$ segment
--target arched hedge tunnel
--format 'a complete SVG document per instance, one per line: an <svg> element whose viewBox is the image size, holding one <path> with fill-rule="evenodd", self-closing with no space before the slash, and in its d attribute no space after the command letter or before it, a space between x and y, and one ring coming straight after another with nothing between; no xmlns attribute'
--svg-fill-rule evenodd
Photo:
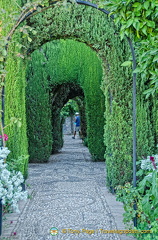
<svg viewBox="0 0 158 240"><path fill-rule="evenodd" d="M32 34L30 34L31 42L26 43L21 38L18 28L10 43L9 49L9 53L6 64L7 75L6 79L5 110L5 120L6 124L10 122L11 117L21 118L22 127L18 129L17 125L10 126L6 129L6 133L11 137L8 143L8 148L12 151L8 160L12 161L19 156L28 154L27 127L26 122L25 87L27 81L27 87L26 91L28 97L29 81L35 78L34 85L34 89L29 89L29 94L32 94L32 99L36 99L35 91L43 91L42 98L43 103L50 104L51 100L50 86L48 84L52 84L52 89L61 85L75 83L81 86L83 90L90 94L88 103L86 94L84 92L87 111L87 122L90 122L92 118L98 129L97 135L93 130L89 124L87 127L88 137L92 140L89 146L95 158L95 152L100 150L102 156L102 150L98 148L104 140L105 149L104 159L106 159L107 177L108 185L113 187L119 184L123 184L127 181L131 181L132 177L132 90L131 69L121 67L122 63L130 58L130 51L126 40L121 41L117 29L109 18L102 13L92 8L68 3L67 8L61 5L54 6L54 7L36 15L27 20L27 24L33 28ZM137 85L137 151L138 159L149 154L154 153L157 143L158 129L155 121L157 112L156 99L152 98L146 100L143 92L146 88L144 79L138 78ZM86 75L78 76L79 71L75 71L76 65L76 53L80 54L80 45L76 45L76 50L72 51L70 46L65 40L51 42L58 39L73 39L73 45L77 41L85 43L97 52L92 55L98 55L98 67L95 73L97 79L94 83L100 82L104 100L100 101L96 104L96 89L89 81L89 85L85 84L91 77L87 75L93 73L92 65L88 63L83 69L87 67L88 70ZM8 16L12 10L18 11L18 7L9 0L4 1L0 0L2 6L6 11L5 19L4 23L8 21ZM24 54L21 47L17 42L24 44L28 54L31 54L32 61L25 61L21 58L17 58L17 53ZM27 158L24 158L23 163L19 168L26 177L27 173ZM42 112L43 116L47 115L47 119L51 119L51 107L44 107ZM60 64L46 64L47 58L51 59L50 63L60 55ZM94 113L100 108L105 108L97 119ZM52 141L46 144L43 150L52 148ZM37 121L38 115L33 115L30 125ZM101 136L97 141L95 140L101 129L105 129ZM44 48L50 48L46 56L42 52ZM51 130L49 133L43 135L42 138L47 140L47 134L52 136ZM26 66L28 66L29 72L29 78L26 74ZM38 74L34 69L37 62L38 67ZM71 57L66 56L66 52L71 53ZM84 81L78 82L83 76L85 77ZM52 81L58 78L57 85ZM59 65L62 71L56 71ZM68 70L66 64L72 66ZM2 34L8 31L7 27ZM34 136L28 138L32 141ZM98 79L98 73L102 78L102 82L100 76ZM102 118L104 123L100 124ZM49 54L51 51L53 58ZM73 70L74 77L71 76ZM88 110L93 109L93 113ZM57 55L53 55L56 51ZM82 54L83 58L86 55ZM33 144L32 148L36 147Z"/></svg>
<svg viewBox="0 0 158 240"><path fill-rule="evenodd" d="M27 72L26 104L27 108L27 122L28 130L29 148L30 160L39 162L48 161L51 151L55 152L62 147L62 138L60 114L61 109L68 100L78 96L84 96L86 100L87 132L90 152L95 159L102 160L104 159L105 148L103 143L104 123L104 106L105 102L103 93L100 88L102 77L102 69L101 62L98 58L95 52L84 44L73 40L57 40L52 42L44 44L40 49L35 51L32 55L32 59L29 64ZM35 122L31 120L35 118Z"/></svg>
<svg viewBox="0 0 158 240"><path fill-rule="evenodd" d="M77 84L73 83L67 83L60 85L52 89L51 94L53 97L52 96L51 100L52 122L53 139L52 152L52 153L57 152L63 145L63 139L62 128L63 120L60 115L60 112L63 107L68 101L70 99L72 99L76 97L84 97L84 93L82 88Z"/></svg>

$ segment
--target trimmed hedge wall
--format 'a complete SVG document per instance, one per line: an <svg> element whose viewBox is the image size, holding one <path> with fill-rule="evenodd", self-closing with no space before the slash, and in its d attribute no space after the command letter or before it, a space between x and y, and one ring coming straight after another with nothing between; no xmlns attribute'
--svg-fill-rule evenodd
<svg viewBox="0 0 158 240"><path fill-rule="evenodd" d="M28 24L32 26L37 32L37 36L30 36L34 39L31 43L26 45L29 53L40 47L47 42L59 38L71 38L85 43L95 50L103 62L103 74L102 88L105 98L105 104L98 103L100 107L105 107L105 114L104 112L105 121L100 126L100 120L95 118L91 113L87 114L87 121L93 120L99 128L104 126L104 142L106 146L105 156L106 160L108 185L113 188L118 184L123 184L127 181L131 181L132 177L132 93L132 74L130 69L121 67L121 63L129 59L131 54L127 42L120 40L119 35L111 20L98 10L87 7L73 5L68 3L67 8L63 6L56 6L36 15L28 20ZM7 64L8 68L8 79L6 93L6 119L8 123L11 116L21 117L23 122L21 131L10 129L11 133L7 132L11 137L8 143L11 147L12 154L15 156L27 152L25 113L25 101L21 86L17 85L13 92L11 88L19 82L15 79L21 79L19 84L25 85L24 80L24 72L20 73L22 65L25 63L19 59L15 61L16 65L13 64L14 56L10 53ZM156 149L158 142L158 103L156 98L145 99L143 93L146 84L145 80L137 79L137 135L138 159L147 154L152 154ZM66 69L65 63L67 58L65 52L71 52L71 48L62 47L63 53L62 59L60 54L61 48L57 43L53 51L57 53L52 59L60 57L60 69L64 69L61 74L54 68L55 64L51 66L49 76L55 76L55 80L59 74L59 80L55 87L69 81L69 76L72 81L82 80L76 84L81 85L84 91L88 87L84 85L82 73L77 71L76 59L74 58L78 52L78 47L74 53L73 62L67 62L69 66L73 64L73 68L69 68L66 74L67 79L62 79L61 77ZM91 130L90 125L87 128L89 141L95 142L94 146L90 143L91 152L95 158L99 148L95 144L99 142L94 139L98 132ZM15 3L11 4L9 0L4 1L0 0L0 4L7 10L7 19L11 9L17 10ZM89 92L85 96L86 108L86 112L94 106L93 97L93 93ZM89 84L89 89L95 89L95 83L90 81ZM91 75L87 73L85 84ZM16 42L19 39L16 34L15 38ZM92 100L88 104L87 100L88 98ZM16 70L18 75L12 74ZM71 97L72 92L66 96ZM70 77L74 74L74 80ZM54 90L54 82L51 86ZM81 61L80 65L85 64ZM10 71L9 68L9 60L10 62ZM94 75L99 76L96 72ZM48 61L45 58L44 62ZM50 97L49 101L53 100ZM89 68L91 73L91 66ZM50 49L52 49L52 43ZM103 134L100 139L103 138Z"/></svg>
<svg viewBox="0 0 158 240"><path fill-rule="evenodd" d="M39 147L40 145L44 146L45 142L50 143L53 138L52 153L57 151L63 146L62 137L60 115L60 110L68 100L77 96L85 96L86 104L87 123L88 145L92 156L97 160L103 160L105 149L103 142L104 110L104 97L100 87L102 76L101 62L96 55L97 54L84 44L71 40L57 40L43 45L40 50L36 50L32 55L32 59L28 65L27 84L27 109L28 129L29 147L30 161L46 161L48 158L51 152L50 148L46 149ZM50 115L46 116L47 112L51 110L52 114L52 128L51 126ZM45 138L40 137L44 134ZM51 137L51 128L53 133ZM31 146L35 146L31 150Z"/></svg>
<svg viewBox="0 0 158 240"><path fill-rule="evenodd" d="M26 131L26 124L25 101L25 88L26 84L25 79L25 72L26 64L24 60L16 55L21 51L18 43L22 42L21 41L21 34L16 31L9 45L9 52L6 63L6 69L7 73L5 85L5 127L6 125L5 133L9 135L9 139L7 142L7 146L11 152L8 157L7 161L15 162L15 165L18 164L18 169L22 172L25 178L27 177L28 153L28 147ZM2 35L6 35L11 27L10 18L13 11L19 12L19 9L15 3L9 0L4 1L0 0L0 4L1 8L5 10L2 21L5 27L4 28L2 24ZM20 121L22 127L19 127L17 123L8 126L7 125L11 123L11 118L15 118ZM16 163L20 156L21 164ZM21 4L21 1L19 0L17 4Z"/></svg>
<svg viewBox="0 0 158 240"><path fill-rule="evenodd" d="M130 54L128 43L120 40L117 30L107 16L95 9L81 6L73 6L71 5L67 11L64 7L55 7L30 19L29 24L36 29L38 36L40 36L29 47L30 52L32 51L42 44L56 38L73 38L79 41L84 42L92 48L96 50L98 55L102 60L103 71L104 73L102 84L102 88L105 98L105 103L102 101L98 101L96 106L94 100L95 87L94 82L90 83L90 88L87 84L83 85L83 90L87 89L87 96L85 97L86 106L90 109L95 109L87 114L87 122L92 119L92 124L95 123L97 127L93 129L90 124L87 124L88 145L93 156L94 159L103 159L103 152L106 148L105 156L107 169L107 181L109 186L113 187L122 182L131 181L132 177L132 105L132 96L131 92L132 86L132 73L130 68L123 69L120 64L129 58ZM123 130L121 142L123 146L118 148L115 144L122 128ZM98 107L103 109L105 115L98 115L98 117L94 114ZM103 140L103 135L105 147L101 149L99 146ZM118 114L123 114L122 119L122 123L117 117ZM115 111L115 117L111 115L112 107ZM85 84L90 76L87 71ZM104 125L104 135L100 130ZM92 100L87 102L88 96ZM114 100L117 106L114 109ZM97 76L97 71L93 74ZM102 119L102 124L100 124L100 119ZM100 157L97 156L100 151ZM55 71L53 67L51 71ZM88 65L90 70L92 68ZM88 89L92 90L88 92ZM118 174L116 174L118 168Z"/></svg>
<svg viewBox="0 0 158 240"><path fill-rule="evenodd" d="M118 184L124 185L125 182L132 181L132 134L132 74L130 79L129 76L129 69L120 66L119 59L123 62L125 58L128 59L130 54L127 54L126 46L122 43L122 49L117 40L113 38L111 41L114 42L113 46L119 46L116 48L111 47L111 51L107 52L108 60L108 64L106 65L107 73L105 77L106 80L103 82L102 87L106 97L105 106L106 104L106 109L105 114L106 120L104 136L106 148L105 159L106 157L107 177L107 182L109 187L113 188ZM142 158L152 154L156 150L154 148L155 144L154 140L155 130L151 127L153 127L153 123L151 118L155 118L155 113L148 106L154 106L153 104L154 99L146 100L143 92L145 89L145 84L138 76L137 81L137 156L138 160Z"/></svg>
<svg viewBox="0 0 158 240"><path fill-rule="evenodd" d="M44 162L48 161L48 158L50 155L52 144L52 132L51 115L49 99L49 87L47 79L47 73L43 70L44 66L43 64L45 60L44 56L39 52L37 50L36 54L32 54L32 62L30 62L28 66L27 76L26 99L27 131L29 147L29 151L30 159L36 162L40 159ZM38 66L36 65L41 66L37 69L33 66Z"/></svg>

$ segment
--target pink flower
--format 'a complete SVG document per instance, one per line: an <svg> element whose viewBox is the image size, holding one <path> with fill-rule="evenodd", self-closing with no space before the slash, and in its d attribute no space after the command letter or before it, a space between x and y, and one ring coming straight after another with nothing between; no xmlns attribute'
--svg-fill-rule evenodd
<svg viewBox="0 0 158 240"><path fill-rule="evenodd" d="M3 137L2 137L2 135L1 136L0 134L0 138L2 138L3 138L4 137L4 142L5 141L9 140L8 139L8 135L6 134L3 135L4 136Z"/></svg>
<svg viewBox="0 0 158 240"><path fill-rule="evenodd" d="M155 169L157 169L155 162L155 161L154 157L150 156L150 160L152 163Z"/></svg>

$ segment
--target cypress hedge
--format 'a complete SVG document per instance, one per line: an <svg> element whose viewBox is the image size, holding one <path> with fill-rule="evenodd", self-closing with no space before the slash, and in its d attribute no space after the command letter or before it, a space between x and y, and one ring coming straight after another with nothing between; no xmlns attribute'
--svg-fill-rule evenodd
<svg viewBox="0 0 158 240"><path fill-rule="evenodd" d="M132 177L132 95L131 91L132 87L132 73L130 69L121 67L121 63L130 58L130 51L126 40L121 41L117 32L117 28L113 24L103 13L89 7L77 6L68 4L66 10L64 6L56 6L29 19L28 24L34 28L37 32L37 36L31 36L33 40L31 44L27 44L28 54L39 48L47 42L60 38L65 39L70 38L85 43L97 52L98 56L102 59L103 75L102 86L102 90L105 97L105 103L98 103L99 108L105 108L104 114L105 122L100 125L99 119L89 111L94 105L93 95L96 83L89 81L89 89L93 90L88 92L87 82L90 76L88 72L84 83L83 79L84 73L77 71L77 66L72 55L73 61L73 68L66 69L65 63L68 59L68 65L72 64L66 56L66 52L71 52L70 46L58 45L57 41L56 46L51 44L50 49L57 49L56 56L53 56L51 61L56 58L58 60L58 50L60 58L60 69L63 69L61 74L55 69L57 64L51 65L51 68L46 64L50 71L48 81L52 82L51 75L55 80L59 76L58 82L51 85L52 89L64 83L77 81L75 83L82 87L83 91L87 91L85 98L87 117L87 122L94 121L98 124L98 129L103 126L104 128L104 142L106 149L105 154L107 169L107 178L109 186L114 187L118 184L123 184L127 181L131 181ZM156 150L156 146L158 142L158 117L157 99L152 97L148 99L142 94L145 88L146 80L138 78L137 83L137 104L138 108L137 115L137 150L138 159L147 154L151 154ZM8 122L11 116L22 117L23 121L23 127L17 136L17 141L13 144L16 137L16 131L13 132L13 136L10 140L11 152L21 155L22 148L27 150L25 116L25 107L22 103L26 100L20 99L19 92L24 89L19 86L12 91L12 87L17 83L15 74L13 74L14 70L8 68L8 88L10 91L6 89L6 99L14 93L13 100L17 95L17 104L13 104L6 100L6 118ZM98 154L98 147L91 143L95 141L94 137L98 134L87 124L88 141L91 142L89 146L94 157ZM12 5L9 1L5 1L4 5L9 17L9 8L16 9L16 6ZM14 56L11 53L7 62L8 67L10 60L10 67L14 60ZM21 68L17 67L21 60L18 60L15 67L19 76ZM74 56L81 51L77 47L76 52L73 51ZM24 70L21 80L24 86L24 75ZM64 52L62 58L60 54L61 48ZM101 72L99 69L99 73L93 74L98 77ZM65 71L66 78L62 78ZM22 92L21 98L26 95ZM88 64L90 71L91 73L91 66ZM74 79L70 78L73 74ZM25 63L22 61L21 66ZM78 64L82 65L83 61ZM103 139L103 134L100 139ZM67 97L70 97L68 93ZM0 2L2 5L2 0Z"/></svg>
<svg viewBox="0 0 158 240"><path fill-rule="evenodd" d="M23 54L21 50L21 35L17 29L8 47L9 55L8 53L6 64L6 72L7 72L5 84L5 127L6 125L5 132L9 138L7 142L7 146L11 152L6 160L11 162L15 165L18 165L17 170L20 170L23 174L25 178L27 177L28 159L28 145L26 131L26 120L25 97L25 88L26 84L25 79L26 64L25 60L17 56L19 53ZM12 14L19 12L19 7L13 2L9 0L4 1L0 0L0 5L4 12L2 20L2 33L5 37L12 26L13 22L9 20L13 18ZM18 4L21 5L21 0L17 0ZM13 118L14 120L15 124L11 124ZM21 159L19 164L18 159Z"/></svg>
<svg viewBox="0 0 158 240"><path fill-rule="evenodd" d="M29 146L34 146L34 148L29 147L29 152L31 161L43 161L44 159L48 159L51 151L54 152L58 151L63 145L61 127L60 111L64 105L68 100L77 96L85 96L86 102L85 109L86 107L87 121L88 146L93 157L98 160L103 160L105 149L103 142L104 112L104 97L100 87L102 76L101 62L98 58L95 52L84 44L71 40L57 40L44 45L38 50L34 51L27 72L27 110ZM44 146L45 142L49 143L53 140L52 150L39 147L40 144ZM52 112L52 118L46 115L47 110ZM45 138L38 136L43 134ZM45 108L43 116L41 116L43 112ZM52 122L52 126L50 126L51 120ZM52 135L50 134L52 128ZM46 101L43 100L44 97Z"/></svg>
<svg viewBox="0 0 158 240"><path fill-rule="evenodd" d="M49 87L47 79L46 71L43 71L44 65L44 61L45 61L44 57L40 52L36 52L36 54L32 54L32 60L28 66L29 71L27 71L27 79L26 96L26 100L27 132L29 147L29 151L30 159L35 162L42 158L42 161L45 162L47 161L51 151L52 141L52 133L51 114L49 98ZM34 66L36 65L42 66L37 70Z"/></svg>

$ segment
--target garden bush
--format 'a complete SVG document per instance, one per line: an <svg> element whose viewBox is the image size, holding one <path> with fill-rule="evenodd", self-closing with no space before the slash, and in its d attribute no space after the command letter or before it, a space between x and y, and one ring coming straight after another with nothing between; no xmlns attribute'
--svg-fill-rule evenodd
<svg viewBox="0 0 158 240"><path fill-rule="evenodd" d="M22 191L22 186L20 185L24 183L24 179L22 173L16 170L6 163L6 159L8 155L10 152L7 147L3 147L1 148L0 149L0 200L2 200L3 209L6 211L14 211L19 212L18 201L21 200L26 200L27 198L27 193L26 191Z"/></svg>
<svg viewBox="0 0 158 240"><path fill-rule="evenodd" d="M138 162L142 168L137 172L137 176L141 177L137 185L138 186L134 188L130 183L127 183L123 186L120 185L116 187L117 191L117 200L123 202L125 211L124 216L124 221L127 225L129 229L133 229L133 224L132 226L131 222L135 217L137 220L137 225L136 229L141 231L142 230L152 231L149 233L137 233L133 234L139 239L144 239L148 240L153 239L158 239L158 172L157 168L158 164L158 155L153 156L149 157ZM134 204L136 204L136 209L134 209Z"/></svg>

